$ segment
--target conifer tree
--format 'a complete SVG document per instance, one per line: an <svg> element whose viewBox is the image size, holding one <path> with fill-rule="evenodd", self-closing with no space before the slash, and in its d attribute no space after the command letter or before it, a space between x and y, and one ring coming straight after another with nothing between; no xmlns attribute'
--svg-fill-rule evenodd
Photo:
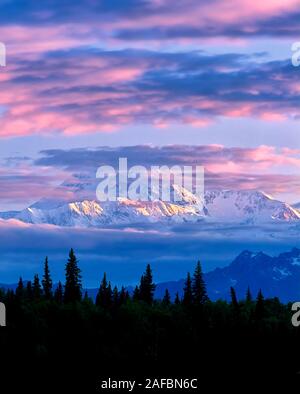
<svg viewBox="0 0 300 394"><path fill-rule="evenodd" d="M24 285L22 277L20 277L19 280L16 290L16 295L18 298L22 298L24 295Z"/></svg>
<svg viewBox="0 0 300 394"><path fill-rule="evenodd" d="M246 296L246 302L251 303L252 301L252 297L251 293L250 288L248 285Z"/></svg>
<svg viewBox="0 0 300 394"><path fill-rule="evenodd" d="M17 290L23 291L22 290L24 289L24 285L22 277L20 277L18 283Z"/></svg>
<svg viewBox="0 0 300 394"><path fill-rule="evenodd" d="M39 277L36 273L36 275L34 275L33 287L32 291L33 293L33 297L38 300L39 299L41 298L42 292L42 291L40 283Z"/></svg>
<svg viewBox="0 0 300 394"><path fill-rule="evenodd" d="M112 305L113 299L113 294L110 280L108 284L107 295L107 305L110 306Z"/></svg>
<svg viewBox="0 0 300 394"><path fill-rule="evenodd" d="M166 289L165 292L163 299L163 301L162 301L165 306L169 306L171 302L171 299L170 294L168 289Z"/></svg>
<svg viewBox="0 0 300 394"><path fill-rule="evenodd" d="M258 320L262 320L265 314L265 310L264 297L262 293L261 289L260 289L257 296L255 310L255 319Z"/></svg>
<svg viewBox="0 0 300 394"><path fill-rule="evenodd" d="M179 294L177 291L174 302L176 304L174 305L179 305L180 303L180 299Z"/></svg>
<svg viewBox="0 0 300 394"><path fill-rule="evenodd" d="M138 287L138 292L139 298L137 299L142 300L142 295L143 297L142 293L144 285L144 280L145 282L144 275L142 275L140 281L140 283Z"/></svg>
<svg viewBox="0 0 300 394"><path fill-rule="evenodd" d="M84 302L86 303L90 301L90 298L89 298L87 290L86 290L84 294L83 301Z"/></svg>
<svg viewBox="0 0 300 394"><path fill-rule="evenodd" d="M115 286L113 290L113 304L115 307L119 306L120 301L120 297L119 292L117 286Z"/></svg>
<svg viewBox="0 0 300 394"><path fill-rule="evenodd" d="M233 287L230 287L231 301L232 306L233 306L236 310L239 306L235 290Z"/></svg>
<svg viewBox="0 0 300 394"><path fill-rule="evenodd" d="M133 293L133 301L139 301L140 299L140 290L138 286L136 284L136 286Z"/></svg>
<svg viewBox="0 0 300 394"><path fill-rule="evenodd" d="M100 284L100 285L96 298L96 305L99 306L103 304L104 302L105 296L107 289L108 285L107 281L106 272L104 272L103 278Z"/></svg>
<svg viewBox="0 0 300 394"><path fill-rule="evenodd" d="M110 281L108 284L106 274L105 272L104 275L100 285L98 293L96 299L96 305L101 307L106 308L110 306L112 302L112 293Z"/></svg>
<svg viewBox="0 0 300 394"><path fill-rule="evenodd" d="M66 275L66 279L64 297L64 301L67 303L80 301L82 297L81 271L78 266L78 262L73 249L71 249L69 254L69 258L65 269Z"/></svg>
<svg viewBox="0 0 300 394"><path fill-rule="evenodd" d="M140 289L140 299L148 304L152 304L154 297L154 293L156 286L153 282L153 277L151 268L150 264L148 264L145 273L141 276L140 286L139 291Z"/></svg>
<svg viewBox="0 0 300 394"><path fill-rule="evenodd" d="M8 289L6 293L5 302L9 305L13 303L15 299L15 294L13 290L9 289Z"/></svg>
<svg viewBox="0 0 300 394"><path fill-rule="evenodd" d="M185 282L183 299L183 303L185 306L189 306L192 305L193 301L192 286L192 282L190 273L189 274L188 272L187 277Z"/></svg>
<svg viewBox="0 0 300 394"><path fill-rule="evenodd" d="M54 293L54 298L57 303L60 304L63 302L63 287L61 282L59 281L56 289Z"/></svg>
<svg viewBox="0 0 300 394"><path fill-rule="evenodd" d="M45 298L49 300L50 299L52 298L52 281L51 277L50 272L48 261L48 257L46 257L44 265L44 273L42 281L43 289Z"/></svg>
<svg viewBox="0 0 300 394"><path fill-rule="evenodd" d="M119 294L119 304L122 305L126 303L128 299L129 293L128 295L128 291L125 290L124 286L122 286Z"/></svg>
<svg viewBox="0 0 300 394"><path fill-rule="evenodd" d="M26 295L29 300L31 300L33 297L32 282L30 280L27 282L26 289Z"/></svg>
<svg viewBox="0 0 300 394"><path fill-rule="evenodd" d="M204 303L208 301L208 299L205 282L204 282L202 270L201 266L200 261L198 261L196 267L193 277L192 284L192 292L193 300L196 305L203 305Z"/></svg>

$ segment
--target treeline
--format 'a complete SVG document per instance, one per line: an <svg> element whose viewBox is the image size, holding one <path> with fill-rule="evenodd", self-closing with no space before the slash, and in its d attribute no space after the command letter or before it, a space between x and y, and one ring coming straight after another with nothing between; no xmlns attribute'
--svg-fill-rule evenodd
<svg viewBox="0 0 300 394"><path fill-rule="evenodd" d="M167 289L162 300L154 299L155 287L151 266L147 265L139 283L131 294L124 288L113 287L105 274L100 282L97 297L93 300L83 291L81 271L75 254L72 248L65 266L65 282L54 286L47 257L42 277L35 275L32 281L25 282L21 277L16 290L1 290L0 300L5 303L7 311L7 327L0 328L0 352L6 365L14 365L17 359L23 367L36 368L42 375L50 370L55 379L66 379L66 369L71 370L72 379L82 380L85 385L90 384L94 387L98 376L118 376L147 375L200 376L204 379L208 376L239 376L245 372L251 375L276 371L281 374L294 374L300 370L300 362L297 356L300 350L300 331L291 325L291 306L282 304L278 298L265 299L261 290L256 297L252 297L250 289L245 290L245 299L238 301L234 288L228 289L231 293L231 302L220 300L212 302L208 296L199 261L192 274L187 274L183 294L172 299Z"/></svg>
<svg viewBox="0 0 300 394"><path fill-rule="evenodd" d="M155 300L154 297L156 286L153 280L152 270L150 264L148 264L139 284L135 288L131 296L123 285L119 291L118 286L113 287L107 277L106 273L103 275L95 301L96 306L104 308L120 307L130 301L144 303L148 305L152 305L159 302L164 306L177 305L181 305L188 308L193 306L198 307L203 306L210 302L207 292L200 262L198 261L193 275L187 273L182 298L177 291L174 301L171 299L170 292L166 288L163 300ZM44 263L44 273L41 281L39 275L35 274L33 280L26 281L26 287L21 276L15 291L11 290L2 290L1 298L3 301L15 299L21 301L53 301L59 304L65 304L85 301L94 302L89 296L87 291L83 294L81 270L80 270L76 256L72 248L69 253L69 257L65 267L65 282L63 285L60 280L54 290L54 288L47 256ZM254 304L249 286L246 292L244 301L239 302L234 288L230 286L231 305L236 314L245 305L255 305L253 316L257 319L262 319L265 315L265 306L264 297L261 290L258 293ZM275 298L272 302L279 303L279 300Z"/></svg>

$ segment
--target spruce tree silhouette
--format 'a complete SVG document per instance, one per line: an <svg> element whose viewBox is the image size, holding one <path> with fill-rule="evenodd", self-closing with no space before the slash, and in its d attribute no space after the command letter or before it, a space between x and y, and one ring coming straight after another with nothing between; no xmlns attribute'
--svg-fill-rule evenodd
<svg viewBox="0 0 300 394"><path fill-rule="evenodd" d="M110 283L107 282L106 272L105 274L104 272L103 278L100 284L99 290L96 299L96 305L105 308L111 306L112 302L112 292Z"/></svg>
<svg viewBox="0 0 300 394"><path fill-rule="evenodd" d="M59 281L56 289L54 293L54 299L58 304L62 304L63 302L63 287L61 281Z"/></svg>
<svg viewBox="0 0 300 394"><path fill-rule="evenodd" d="M230 287L231 301L232 306L236 309L238 309L239 306L235 290L233 287Z"/></svg>
<svg viewBox="0 0 300 394"><path fill-rule="evenodd" d="M233 287L230 287L231 301L231 305L233 313L233 322L235 326L239 326L240 320L240 305L239 305L235 290Z"/></svg>
<svg viewBox="0 0 300 394"><path fill-rule="evenodd" d="M140 290L138 286L136 284L133 294L133 301L139 301L140 299Z"/></svg>
<svg viewBox="0 0 300 394"><path fill-rule="evenodd" d="M193 302L197 305L202 305L208 301L208 297L204 280L201 266L200 261L198 261L194 273L192 283L192 290Z"/></svg>
<svg viewBox="0 0 300 394"><path fill-rule="evenodd" d="M48 257L46 257L44 265L44 273L42 281L42 284L44 293L44 297L48 300L52 298L52 281L50 273L49 265L48 261Z"/></svg>
<svg viewBox="0 0 300 394"><path fill-rule="evenodd" d="M38 274L36 274L35 276L34 274L33 287L32 291L33 293L33 298L37 300L41 299L42 291Z"/></svg>
<svg viewBox="0 0 300 394"><path fill-rule="evenodd" d="M191 306L193 303L192 284L191 276L189 272L188 272L184 287L183 301L183 305L186 306Z"/></svg>
<svg viewBox="0 0 300 394"><path fill-rule="evenodd" d="M119 305L124 305L127 301L129 297L129 295L128 290L127 292L124 286L122 286L119 294Z"/></svg>
<svg viewBox="0 0 300 394"><path fill-rule="evenodd" d="M264 297L262 293L261 289L260 289L257 296L255 310L255 319L258 321L262 320L264 318L265 314L265 306Z"/></svg>
<svg viewBox="0 0 300 394"><path fill-rule="evenodd" d="M148 264L145 272L142 276L141 278L139 292L140 290L140 300L145 302L149 305L153 303L154 295L154 293L156 286L153 282L153 277L151 268L150 264Z"/></svg>
<svg viewBox="0 0 300 394"><path fill-rule="evenodd" d="M170 294L168 289L166 289L165 292L163 299L163 301L162 301L165 306L169 306L171 303L171 299Z"/></svg>
<svg viewBox="0 0 300 394"><path fill-rule="evenodd" d="M247 303L251 303L252 301L252 297L250 289L250 287L248 286L246 294L246 301Z"/></svg>
<svg viewBox="0 0 300 394"><path fill-rule="evenodd" d="M112 290L111 283L109 280L107 291L107 305L110 306L112 305L113 299L113 294Z"/></svg>
<svg viewBox="0 0 300 394"><path fill-rule="evenodd" d="M177 291L174 302L176 304L174 305L179 305L181 303L179 295L179 294Z"/></svg>
<svg viewBox="0 0 300 394"><path fill-rule="evenodd" d="M71 249L69 254L69 258L65 268L66 277L64 297L64 302L67 303L78 302L81 300L82 296L81 273L81 271L78 266L78 262L73 249Z"/></svg>
<svg viewBox="0 0 300 394"><path fill-rule="evenodd" d="M16 290L16 297L21 298L23 298L24 294L24 285L22 277L20 277L19 280Z"/></svg>
<svg viewBox="0 0 300 394"><path fill-rule="evenodd" d="M26 296L30 301L33 297L32 282L31 283L30 279L27 283L26 288Z"/></svg>
<svg viewBox="0 0 300 394"><path fill-rule="evenodd" d="M138 298L136 299L141 300L142 300L143 295L142 293L144 285L144 273L141 277L139 286L137 286L138 288Z"/></svg>
<svg viewBox="0 0 300 394"><path fill-rule="evenodd" d="M88 293L89 292L85 291L83 299L83 302L87 303L87 301L88 303L90 299L89 298Z"/></svg>
<svg viewBox="0 0 300 394"><path fill-rule="evenodd" d="M96 305L99 306L103 306L105 303L105 296L107 289L108 284L107 282L106 273L104 272L102 281L101 281L100 285L96 298Z"/></svg>
<svg viewBox="0 0 300 394"><path fill-rule="evenodd" d="M120 306L119 305L120 301L120 297L119 292L117 286L115 286L113 290L113 303L114 307Z"/></svg>

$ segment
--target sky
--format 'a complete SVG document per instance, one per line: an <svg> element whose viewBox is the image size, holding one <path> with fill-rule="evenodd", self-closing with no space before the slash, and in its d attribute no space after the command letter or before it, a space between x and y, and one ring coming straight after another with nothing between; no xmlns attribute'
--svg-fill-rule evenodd
<svg viewBox="0 0 300 394"><path fill-rule="evenodd" d="M206 187L224 189L249 189L262 190L290 203L300 202L300 140L299 136L300 114L300 68L292 65L292 44L300 41L300 0L211 0L207 2L196 0L83 0L72 1L51 0L1 0L0 5L0 42L6 45L6 67L0 67L0 211L23 209L43 198L70 198L70 190L64 186L88 174L91 178L99 165L114 163L118 157L127 157L132 164L197 164L205 166ZM118 244L118 253L128 253L128 284L139 271L147 253L154 263L169 266L173 260L172 276L179 277L200 253L206 258L205 269L229 262L245 243L236 239L226 246L224 239L218 241L221 257L215 254L216 244L210 245L205 237L206 251L201 250L201 241L195 244L194 234L188 238L175 231L171 237L147 233L99 232L72 229L63 231L11 222L5 223L0 223L1 239L6 240L0 244L0 272L3 280L11 280L22 268L24 275L35 269L49 249L55 261L54 274L58 276L66 250L76 240L82 260L88 265L89 284L94 284L93 264L97 261L104 266L108 261L117 281L124 278L123 262L115 251ZM175 256L169 251L170 239L179 246ZM170 279L170 269L161 269L161 280ZM294 246L286 239L280 247ZM23 251L17 255L15 245Z"/></svg>
<svg viewBox="0 0 300 394"><path fill-rule="evenodd" d="M300 120L300 68L293 67L291 60L293 43L300 40L299 18L300 14L299 0L267 0L260 2L245 0L213 0L208 3L195 0L174 3L170 0L79 0L75 2L55 0L36 1L6 0L0 2L0 41L6 45L6 67L0 67L0 210L21 209L47 194L69 175L65 163L40 166L40 159L58 149L71 154L79 148L99 150L103 147L194 145L206 147L213 152L215 163L209 162L207 173L237 179L229 185L235 189L261 189L262 182L256 180L264 178L267 191L291 203L300 201L298 178L300 162L300 140L298 136ZM229 150L240 149L238 157L228 154ZM247 171L252 183L241 181ZM207 158L199 156L198 164L207 164Z"/></svg>

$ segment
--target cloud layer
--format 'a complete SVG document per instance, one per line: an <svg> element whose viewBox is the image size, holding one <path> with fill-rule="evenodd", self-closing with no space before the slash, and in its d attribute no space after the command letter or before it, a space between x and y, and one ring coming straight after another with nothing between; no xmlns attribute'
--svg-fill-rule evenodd
<svg viewBox="0 0 300 394"><path fill-rule="evenodd" d="M0 245L0 275L2 283L16 283L21 275L26 279L31 279L36 272L42 275L43 263L46 255L49 256L51 272L55 282L64 279L64 268L70 247L74 247L83 273L84 286L97 288L104 272L107 272L109 278L115 284L136 284L145 268L146 264L150 262L154 270L155 281L164 281L177 280L185 276L188 270L193 271L197 259L201 259L202 264L205 271L228 264L245 248L255 251L263 250L268 253L274 254L288 250L299 242L297 234L288 233L285 226L276 229L272 228L272 238L261 229L251 227L241 228L226 227L217 229L190 225L178 226L174 228L166 229L159 228L155 231L145 228L134 231L122 228L100 230L82 229L69 229L46 225L36 226L13 221L4 222L0 219L0 236L2 241Z"/></svg>
<svg viewBox="0 0 300 394"><path fill-rule="evenodd" d="M77 2L45 1L41 3L32 0L28 2L10 0L0 4L0 39L8 45L8 67L0 69L1 92L0 97L0 137L64 134L71 135L100 132L112 132L128 125L151 125L158 128L164 128L179 124L203 128L224 118L257 118L269 121L283 121L287 119L299 119L299 74L289 60L269 61L265 53L242 54L237 51L224 54L207 53L200 50L199 38L207 44L209 39L228 40L233 38L250 40L254 37L296 37L300 35L298 1L294 0L285 1L269 0L260 4L246 0L239 1L239 7L234 0L215 0L209 3L190 0L177 4L168 0L81 1ZM171 40L173 44L164 43Z"/></svg>
<svg viewBox="0 0 300 394"><path fill-rule="evenodd" d="M0 210L23 208L41 199L67 201L76 201L80 199L96 199L96 189L97 185L96 172L100 165L110 165L117 169L119 157L127 157L129 166L142 165L148 168L153 165L200 165L205 167L205 189L262 190L279 198L292 202L298 202L299 198L300 182L299 170L300 166L299 150L286 148L279 149L271 146L260 146L252 148L225 147L221 145L205 145L199 146L172 145L163 147L147 146L139 146L112 148L106 147L73 149L67 150L58 149L42 151L37 159L33 160L27 157L9 157L2 161L0 168Z"/></svg>

